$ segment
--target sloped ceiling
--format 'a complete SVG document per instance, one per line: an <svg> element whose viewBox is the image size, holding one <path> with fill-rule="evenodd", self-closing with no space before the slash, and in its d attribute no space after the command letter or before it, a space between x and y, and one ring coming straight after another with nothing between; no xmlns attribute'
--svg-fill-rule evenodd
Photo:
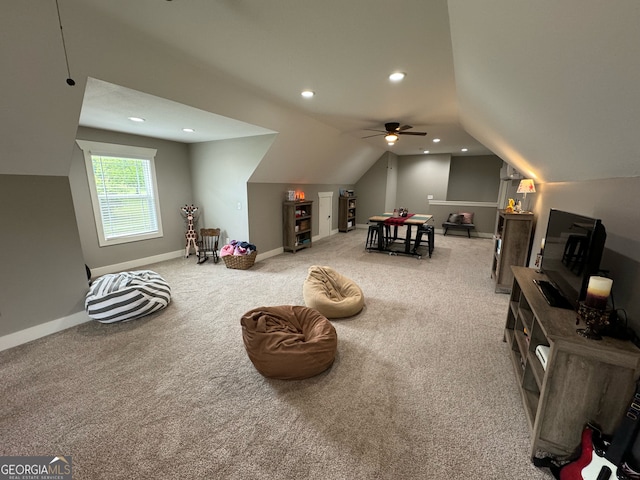
<svg viewBox="0 0 640 480"><path fill-rule="evenodd" d="M277 133L270 130L165 99L89 77L86 84L79 122L81 126L128 133L184 143L196 143ZM133 121L128 118L135 114L143 122Z"/></svg>
<svg viewBox="0 0 640 480"><path fill-rule="evenodd" d="M427 137L404 136L392 149L396 154L418 154L428 149L433 153L461 152L463 147L471 154L489 153L487 149L465 132L458 122L448 17L446 0L403 1L391 12L388 3L377 0L342 2L337 0L264 2L259 0L151 3L113 0L109 2L84 0L106 20L135 30L159 44L168 46L204 65L212 65L269 96L309 115L344 134L359 140L375 133L368 129L381 130L387 121L413 125L413 131L428 131ZM394 85L388 79L388 75L397 69L408 74L404 82ZM388 148L381 135L366 140L372 147L383 150ZM301 99L300 92L306 88L316 91L316 97L311 100ZM439 145L432 142L433 138L441 138ZM101 104L101 108L114 106Z"/></svg>
<svg viewBox="0 0 640 480"><path fill-rule="evenodd" d="M572 0L542 2L502 0L480 1L448 0L457 91L462 125L473 135L490 149L529 175L549 181L586 180L640 175L640 51L640 2L633 0L616 0L612 2Z"/></svg>
<svg viewBox="0 0 640 480"><path fill-rule="evenodd" d="M67 175L75 131L82 118L84 90L90 77L224 119L278 133L273 145L251 179L255 181L330 183L354 183L387 148L381 138L361 139L390 120L429 132L427 137L403 137L391 150L398 154L415 154L427 148L433 153L458 153L466 146L470 155L493 152L537 180L554 181L632 176L640 174L638 134L640 69L638 57L640 5L636 0L539 2L514 2L510 0L402 0L391 4L380 0L323 1L203 0L59 0L71 72L78 85L69 88L64 81L67 76L55 2L8 1L0 18L0 61L7 67L0 79L3 96L0 173ZM391 84L386 77L393 70L405 71L408 77L401 84ZM310 102L299 97L302 88L312 88L318 94ZM429 143L435 136L444 139L440 144Z"/></svg>

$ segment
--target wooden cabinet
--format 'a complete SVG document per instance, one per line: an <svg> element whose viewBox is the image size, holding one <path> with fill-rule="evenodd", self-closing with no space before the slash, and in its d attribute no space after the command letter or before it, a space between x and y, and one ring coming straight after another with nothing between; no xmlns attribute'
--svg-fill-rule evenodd
<svg viewBox="0 0 640 480"><path fill-rule="evenodd" d="M340 232L347 232L356 228L356 208L357 198L354 196L339 196L339 216L338 227Z"/></svg>
<svg viewBox="0 0 640 480"><path fill-rule="evenodd" d="M285 201L283 205L283 247L285 251L295 252L300 249L304 248L308 248L312 246L312 201Z"/></svg>
<svg viewBox="0 0 640 480"><path fill-rule="evenodd" d="M527 266L534 217L532 213L506 213L502 210L498 210L497 214L491 275L495 282L495 293L510 293L514 276L509 266Z"/></svg>
<svg viewBox="0 0 640 480"><path fill-rule="evenodd" d="M570 455L580 444L582 431L588 422L594 422L607 434L612 434L625 413L635 391L635 383L640 373L640 350L632 342L605 337L601 340L591 340L576 334L576 329L586 325L576 325L576 313L570 310L552 307L546 301L533 280L547 278L534 269L513 266L514 277L507 316L504 338L508 345L527 420L531 431L531 458L541 451L562 457ZM548 348L545 366L536 352Z"/></svg>

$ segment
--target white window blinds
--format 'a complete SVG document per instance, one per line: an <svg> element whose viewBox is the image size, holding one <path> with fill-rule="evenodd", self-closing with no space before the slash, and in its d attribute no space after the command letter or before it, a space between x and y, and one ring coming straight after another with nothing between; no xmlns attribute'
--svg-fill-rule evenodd
<svg viewBox="0 0 640 480"><path fill-rule="evenodd" d="M85 153L85 160L99 238L101 246L158 237L162 235L156 187L154 161L155 150L82 141L77 141Z"/></svg>

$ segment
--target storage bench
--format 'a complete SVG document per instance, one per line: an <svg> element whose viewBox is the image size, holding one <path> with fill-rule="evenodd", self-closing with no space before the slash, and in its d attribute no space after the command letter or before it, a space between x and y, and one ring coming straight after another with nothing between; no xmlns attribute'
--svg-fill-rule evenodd
<svg viewBox="0 0 640 480"><path fill-rule="evenodd" d="M446 235L449 228L456 229L466 230L467 232L468 237L470 238L470 231L475 228L475 224L466 224L447 222L443 222L442 226L444 230L444 235Z"/></svg>
<svg viewBox="0 0 640 480"><path fill-rule="evenodd" d="M473 223L473 213L450 213L446 221L442 223L443 231L444 229L443 235L447 235L448 229L453 229L466 230L468 236L470 239L470 231L476 227Z"/></svg>

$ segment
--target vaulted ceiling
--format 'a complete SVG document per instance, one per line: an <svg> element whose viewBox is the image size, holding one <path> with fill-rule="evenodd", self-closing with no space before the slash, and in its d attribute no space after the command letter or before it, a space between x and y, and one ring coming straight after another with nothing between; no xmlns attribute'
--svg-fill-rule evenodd
<svg viewBox="0 0 640 480"><path fill-rule="evenodd" d="M280 0L272 3L261 0L58 0L71 74L77 81L76 88L65 85L67 74L55 1L37 6L21 0L11 0L2 17L0 51L3 65L13 65L0 79L7 106L2 113L4 158L0 162L0 173L64 174L65 166L42 160L47 149L62 156L72 148L75 127L79 124L171 138L168 129L182 129L192 113L198 136L179 133L175 140L189 142L277 132L277 138L255 175L258 181L350 182L355 180L387 149L404 156L423 152L481 155L493 152L522 171L542 181L580 180L640 175L640 140L636 130L640 122L640 28L640 3L635 0L539 2L514 2L510 0L399 0L393 3L377 0ZM380 137L361 139L391 121L412 125L414 131L427 131L427 136L404 136L391 148ZM151 116L144 128L133 125L122 115L133 106L127 116ZM395 70L407 73L404 81L392 84L387 76ZM300 97L303 88L317 93L311 100ZM174 108L172 116L146 113Z"/></svg>
<svg viewBox="0 0 640 480"><path fill-rule="evenodd" d="M382 135L365 139L376 149L387 149L402 155L430 153L484 154L491 153L459 125L448 15L446 1L402 1L391 11L387 2L329 2L291 1L267 2L245 0L230 2L155 2L146 6L133 2L91 2L101 14L120 24L139 30L155 42L176 49L200 63L214 66L280 102L301 110L344 134L360 139L384 131L384 123L391 122L414 126L406 132L428 132L425 137L404 135L393 147L388 147ZM118 103L119 93L112 88L111 94L86 96L81 124L86 110L97 112L117 112L122 120L120 128L135 131L141 127L127 124L125 112ZM225 130L222 117L209 122L206 134L216 140L218 130ZM396 85L387 78L394 71L406 72L406 79ZM311 99L303 99L300 94L306 88L317 94ZM150 107L167 104L158 98ZM93 125L99 122L101 115L92 115ZM202 136L182 136L189 142Z"/></svg>

